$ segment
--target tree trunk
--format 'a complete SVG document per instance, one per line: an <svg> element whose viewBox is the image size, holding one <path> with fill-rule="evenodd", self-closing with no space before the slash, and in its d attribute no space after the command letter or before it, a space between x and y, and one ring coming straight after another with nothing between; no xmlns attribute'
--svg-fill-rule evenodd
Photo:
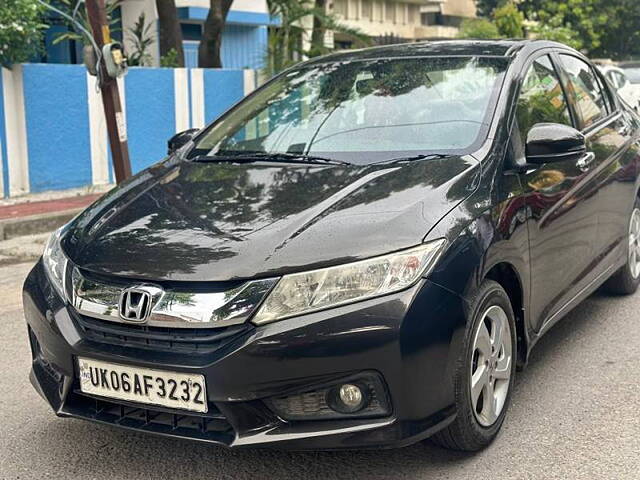
<svg viewBox="0 0 640 480"><path fill-rule="evenodd" d="M311 56L315 56L320 55L324 52L325 30L322 20L318 15L314 15L311 43ZM326 12L326 0L315 0L315 5L316 9Z"/></svg>
<svg viewBox="0 0 640 480"><path fill-rule="evenodd" d="M226 20L227 15L233 0L210 0L210 9L204 25L203 33L199 48L199 67L204 68L221 68L222 64L220 52L221 48L222 34Z"/></svg>
<svg viewBox="0 0 640 480"><path fill-rule="evenodd" d="M173 49L177 52L177 61L179 67L184 67L184 63L183 40L180 25L178 19L175 0L156 0L156 5L158 16L160 45L160 55L163 56Z"/></svg>

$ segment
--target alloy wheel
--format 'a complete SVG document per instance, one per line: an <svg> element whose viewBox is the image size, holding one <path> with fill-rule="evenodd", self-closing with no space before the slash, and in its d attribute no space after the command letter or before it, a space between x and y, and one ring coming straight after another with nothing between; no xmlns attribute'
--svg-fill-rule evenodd
<svg viewBox="0 0 640 480"><path fill-rule="evenodd" d="M477 420L483 427L489 427L496 422L505 405L510 384L512 368L512 346L511 329L506 312L499 305L493 305L486 310L476 327L473 339L473 352L471 358L471 365L470 386L472 407ZM640 211L638 211L638 220L640 229Z"/></svg>
<svg viewBox="0 0 640 480"><path fill-rule="evenodd" d="M632 214L629 229L629 266L630 272L634 280L638 279L640 276L640 209L635 208Z"/></svg>

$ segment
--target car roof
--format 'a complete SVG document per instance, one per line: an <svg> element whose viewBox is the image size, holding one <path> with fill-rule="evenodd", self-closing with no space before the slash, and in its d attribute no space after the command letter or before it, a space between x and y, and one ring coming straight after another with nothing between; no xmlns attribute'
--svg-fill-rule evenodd
<svg viewBox="0 0 640 480"><path fill-rule="evenodd" d="M542 40L526 40L518 39L496 40L464 40L450 40L424 41L412 43L406 43L372 47L354 50L345 50L314 58L304 64L309 65L339 61L353 61L384 58L404 58L430 56L487 56L510 57L514 56L519 52L528 47L539 48L547 46L556 48L560 47L568 49L564 44Z"/></svg>

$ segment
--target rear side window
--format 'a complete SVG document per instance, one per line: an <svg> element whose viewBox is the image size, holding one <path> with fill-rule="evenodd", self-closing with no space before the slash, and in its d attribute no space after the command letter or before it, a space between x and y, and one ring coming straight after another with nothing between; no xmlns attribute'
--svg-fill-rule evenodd
<svg viewBox="0 0 640 480"><path fill-rule="evenodd" d="M576 108L579 119L580 128L584 129L592 125L601 119L607 116L606 97L590 66L579 58L564 54L560 54L563 66L567 74L568 80L567 90Z"/></svg>
<svg viewBox="0 0 640 480"><path fill-rule="evenodd" d="M563 90L558 77L548 56L546 55L535 60L529 69L523 82L517 104L517 119L521 137L525 141L529 129L538 123L557 123L571 126L572 122Z"/></svg>

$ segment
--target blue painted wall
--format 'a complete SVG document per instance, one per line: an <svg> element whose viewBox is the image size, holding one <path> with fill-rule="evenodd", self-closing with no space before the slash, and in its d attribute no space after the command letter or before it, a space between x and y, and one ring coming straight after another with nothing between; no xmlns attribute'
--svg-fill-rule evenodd
<svg viewBox="0 0 640 480"><path fill-rule="evenodd" d="M29 160L29 172L30 188L32 192L77 187L92 184L86 72L85 66L78 65L26 64L23 68L24 96L25 114Z"/></svg>
<svg viewBox="0 0 640 480"><path fill-rule="evenodd" d="M86 69L83 65L24 64L23 68L24 98L16 100L24 102L28 158L17 160L27 162L31 192L66 189L92 185L92 167ZM133 171L137 172L166 157L167 140L176 132L175 115L174 69L166 68L131 68L124 80L129 151ZM203 69L205 119L208 124L244 96L244 72L240 70ZM5 126L5 100L0 76L0 137L5 190L4 195L8 196L8 163ZM187 74L187 87L191 99L191 75ZM89 85L94 86L94 79L90 78Z"/></svg>
<svg viewBox="0 0 640 480"><path fill-rule="evenodd" d="M242 70L215 70L205 69L203 75L203 79L205 95L205 122L208 123L218 117L223 113L232 105L244 97L244 76Z"/></svg>
<svg viewBox="0 0 640 480"><path fill-rule="evenodd" d="M223 68L238 68L242 69L247 68L259 69L263 67L265 56L267 52L267 27L263 26L253 27L254 26L226 25L222 37L221 55Z"/></svg>
<svg viewBox="0 0 640 480"><path fill-rule="evenodd" d="M132 171L135 173L162 159L166 154L167 140L175 134L175 111L174 74L172 69L166 68L131 68L125 79L125 92L128 140Z"/></svg>
<svg viewBox="0 0 640 480"><path fill-rule="evenodd" d="M195 43L192 41L183 41L183 46L185 65L186 68L197 68L198 64L198 56L199 42Z"/></svg>

